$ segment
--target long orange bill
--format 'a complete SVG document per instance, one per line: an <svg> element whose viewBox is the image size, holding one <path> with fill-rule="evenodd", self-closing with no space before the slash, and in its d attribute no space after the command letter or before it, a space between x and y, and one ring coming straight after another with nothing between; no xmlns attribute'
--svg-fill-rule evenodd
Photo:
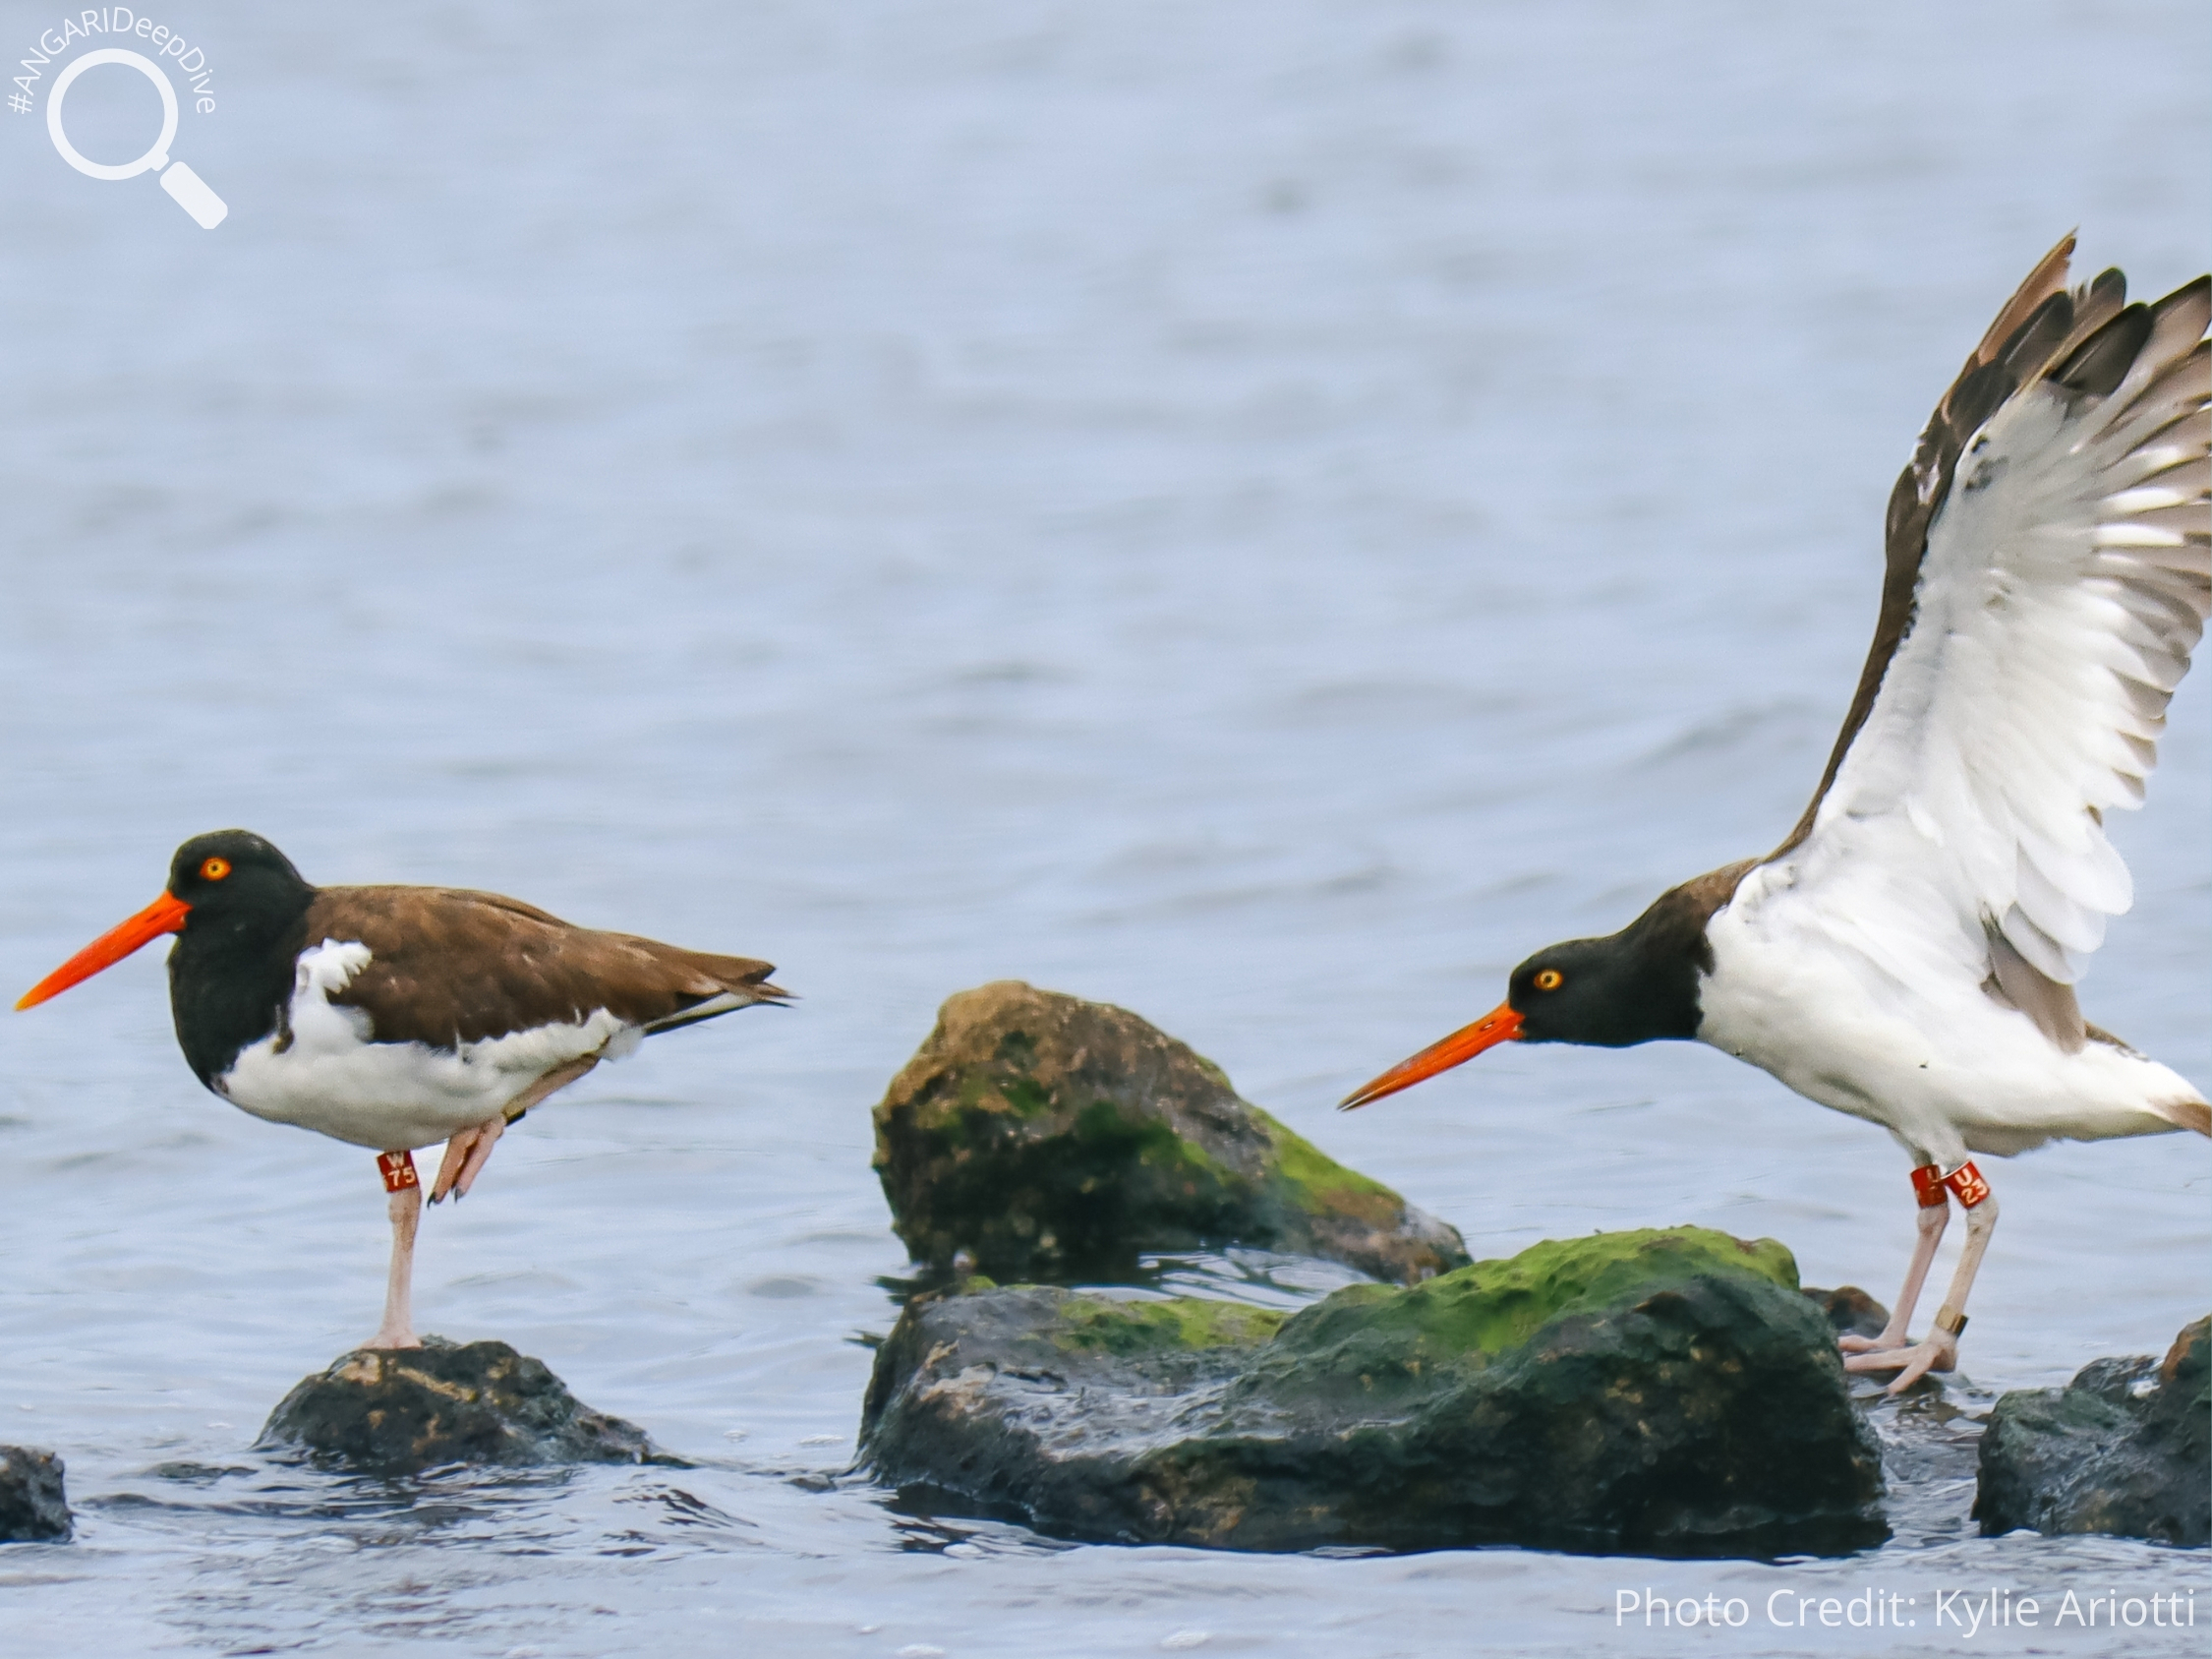
<svg viewBox="0 0 2212 1659"><path fill-rule="evenodd" d="M91 942L37 983L14 1005L19 1010L29 1009L54 996L132 954L161 934L181 931L192 907L165 891L152 904Z"/></svg>
<svg viewBox="0 0 2212 1659"><path fill-rule="evenodd" d="M1441 1072L1461 1064L1497 1043L1519 1038L1524 1019L1507 1002L1481 1019L1425 1049L1361 1088L1340 1103L1339 1110L1353 1109L1401 1091Z"/></svg>

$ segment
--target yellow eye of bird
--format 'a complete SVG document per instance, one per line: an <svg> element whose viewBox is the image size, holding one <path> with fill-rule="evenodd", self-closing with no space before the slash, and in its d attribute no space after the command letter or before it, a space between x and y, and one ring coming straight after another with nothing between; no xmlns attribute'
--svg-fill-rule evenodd
<svg viewBox="0 0 2212 1659"><path fill-rule="evenodd" d="M1539 990L1549 991L1557 989L1563 982L1563 977L1557 970L1545 969L1536 975L1534 984Z"/></svg>
<svg viewBox="0 0 2212 1659"><path fill-rule="evenodd" d="M201 876L205 880L216 881L224 879L230 872L232 866L228 860L219 857L210 857L204 861L200 869Z"/></svg>

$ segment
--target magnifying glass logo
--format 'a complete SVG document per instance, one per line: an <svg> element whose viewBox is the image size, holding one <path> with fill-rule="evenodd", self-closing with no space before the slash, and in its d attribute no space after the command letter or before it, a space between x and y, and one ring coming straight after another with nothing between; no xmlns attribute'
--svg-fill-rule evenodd
<svg viewBox="0 0 2212 1659"><path fill-rule="evenodd" d="M213 229L227 216L228 207L187 164L171 161L168 151L178 126L178 104L172 84L157 64L136 52L119 49L100 49L77 57L60 72L47 99L47 124L50 137L62 158L81 174L99 180L123 180L159 168L161 186L203 228ZM63 100L69 88L82 73L94 66L114 63L136 68L153 84L162 100L163 116L160 132L152 148L134 161L117 165L98 164L82 155L69 141L62 123Z"/></svg>

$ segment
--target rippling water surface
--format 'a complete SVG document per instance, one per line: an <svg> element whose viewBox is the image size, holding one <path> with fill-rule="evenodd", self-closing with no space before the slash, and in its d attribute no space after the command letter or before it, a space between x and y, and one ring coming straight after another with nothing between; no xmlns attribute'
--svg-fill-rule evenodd
<svg viewBox="0 0 2212 1659"><path fill-rule="evenodd" d="M1344 1089L1493 1003L1504 969L1543 941L1615 926L1665 883L1774 844L1815 781L1872 622L1883 499L1924 414L2011 284L2065 228L2158 292L2205 266L2207 14L2195 6L1177 6L270 7L202 3L171 22L205 42L222 95L174 147L234 207L203 234L144 180L98 185L62 167L35 118L0 126L6 586L0 616L0 983L23 985L154 893L176 841L232 822L267 833L314 878L486 885L580 919L775 959L804 1002L681 1035L589 1078L505 1143L477 1198L426 1225L417 1297L426 1330L510 1340L698 1466L358 1482L299 1471L247 1450L271 1403L374 1326L386 1226L367 1155L250 1120L200 1091L175 1053L156 950L0 1029L0 1438L59 1449L81 1515L75 1544L0 1550L0 1634L9 1653L965 1654L1897 1651L1892 1632L1616 1629L1617 1588L1745 1597L1981 1587L2212 1595L2203 1553L1972 1534L1971 1412L2102 1354L2159 1349L2212 1299L2206 1147L2193 1138L2057 1149L1992 1169L2006 1207L1947 1424L1894 1417L1895 1542L1840 1564L1659 1564L1510 1552L1276 1558L1054 1544L1012 1526L917 1516L842 1472L902 1258L871 1171L868 1109L953 989L1010 976L1133 1006L1224 1064L1250 1097L1461 1227L1480 1256L1590 1228L1696 1222L1787 1240L1811 1281L1894 1290L1911 1231L1903 1165L1888 1139L1698 1047L1510 1052L1353 1118L1329 1110ZM2090 1014L2206 1085L2212 720L2201 676L2180 695L2150 811L2120 826L2139 891L2086 990ZM85 81L80 148L135 148L152 102ZM2066 1631L2047 1651L2201 1652L2202 1633ZM1969 1650L1923 1621L1903 1645ZM12 7L9 47L52 21Z"/></svg>

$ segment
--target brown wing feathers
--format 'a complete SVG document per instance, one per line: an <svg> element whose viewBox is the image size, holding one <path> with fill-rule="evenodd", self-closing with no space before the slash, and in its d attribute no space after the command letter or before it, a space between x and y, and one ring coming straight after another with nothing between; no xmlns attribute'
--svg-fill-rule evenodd
<svg viewBox="0 0 2212 1659"><path fill-rule="evenodd" d="M2121 387L2159 325L2202 284L2202 278L2152 306L2126 304L2125 275L2113 268L2069 293L2065 284L2075 239L2069 234L2045 256L1998 316L1937 407L1892 493L1886 516L1886 571L1877 625L1851 704L1812 800L1789 835L1770 858L1788 852L1805 839L1852 742L1872 709L1891 660L1912 624L1917 584L1932 523L1948 499L1963 447L1979 428L2023 385L2044 377L2080 395L2108 395ZM2157 394L2160 385L2139 389L2135 398ZM2174 376L2187 367L2186 359L2167 373Z"/></svg>
<svg viewBox="0 0 2212 1659"><path fill-rule="evenodd" d="M773 967L763 962L687 950L639 937L577 927L514 900L461 890L388 886L328 888L319 892L308 913L308 942L360 941L372 951L372 960L332 1001L369 1014L376 1041L419 1041L441 1047L554 1024L574 1024L602 1007L629 1024L652 1028L684 1021L685 1014L719 998L734 998L716 1014L753 1002L781 1000L786 993L766 981Z"/></svg>

